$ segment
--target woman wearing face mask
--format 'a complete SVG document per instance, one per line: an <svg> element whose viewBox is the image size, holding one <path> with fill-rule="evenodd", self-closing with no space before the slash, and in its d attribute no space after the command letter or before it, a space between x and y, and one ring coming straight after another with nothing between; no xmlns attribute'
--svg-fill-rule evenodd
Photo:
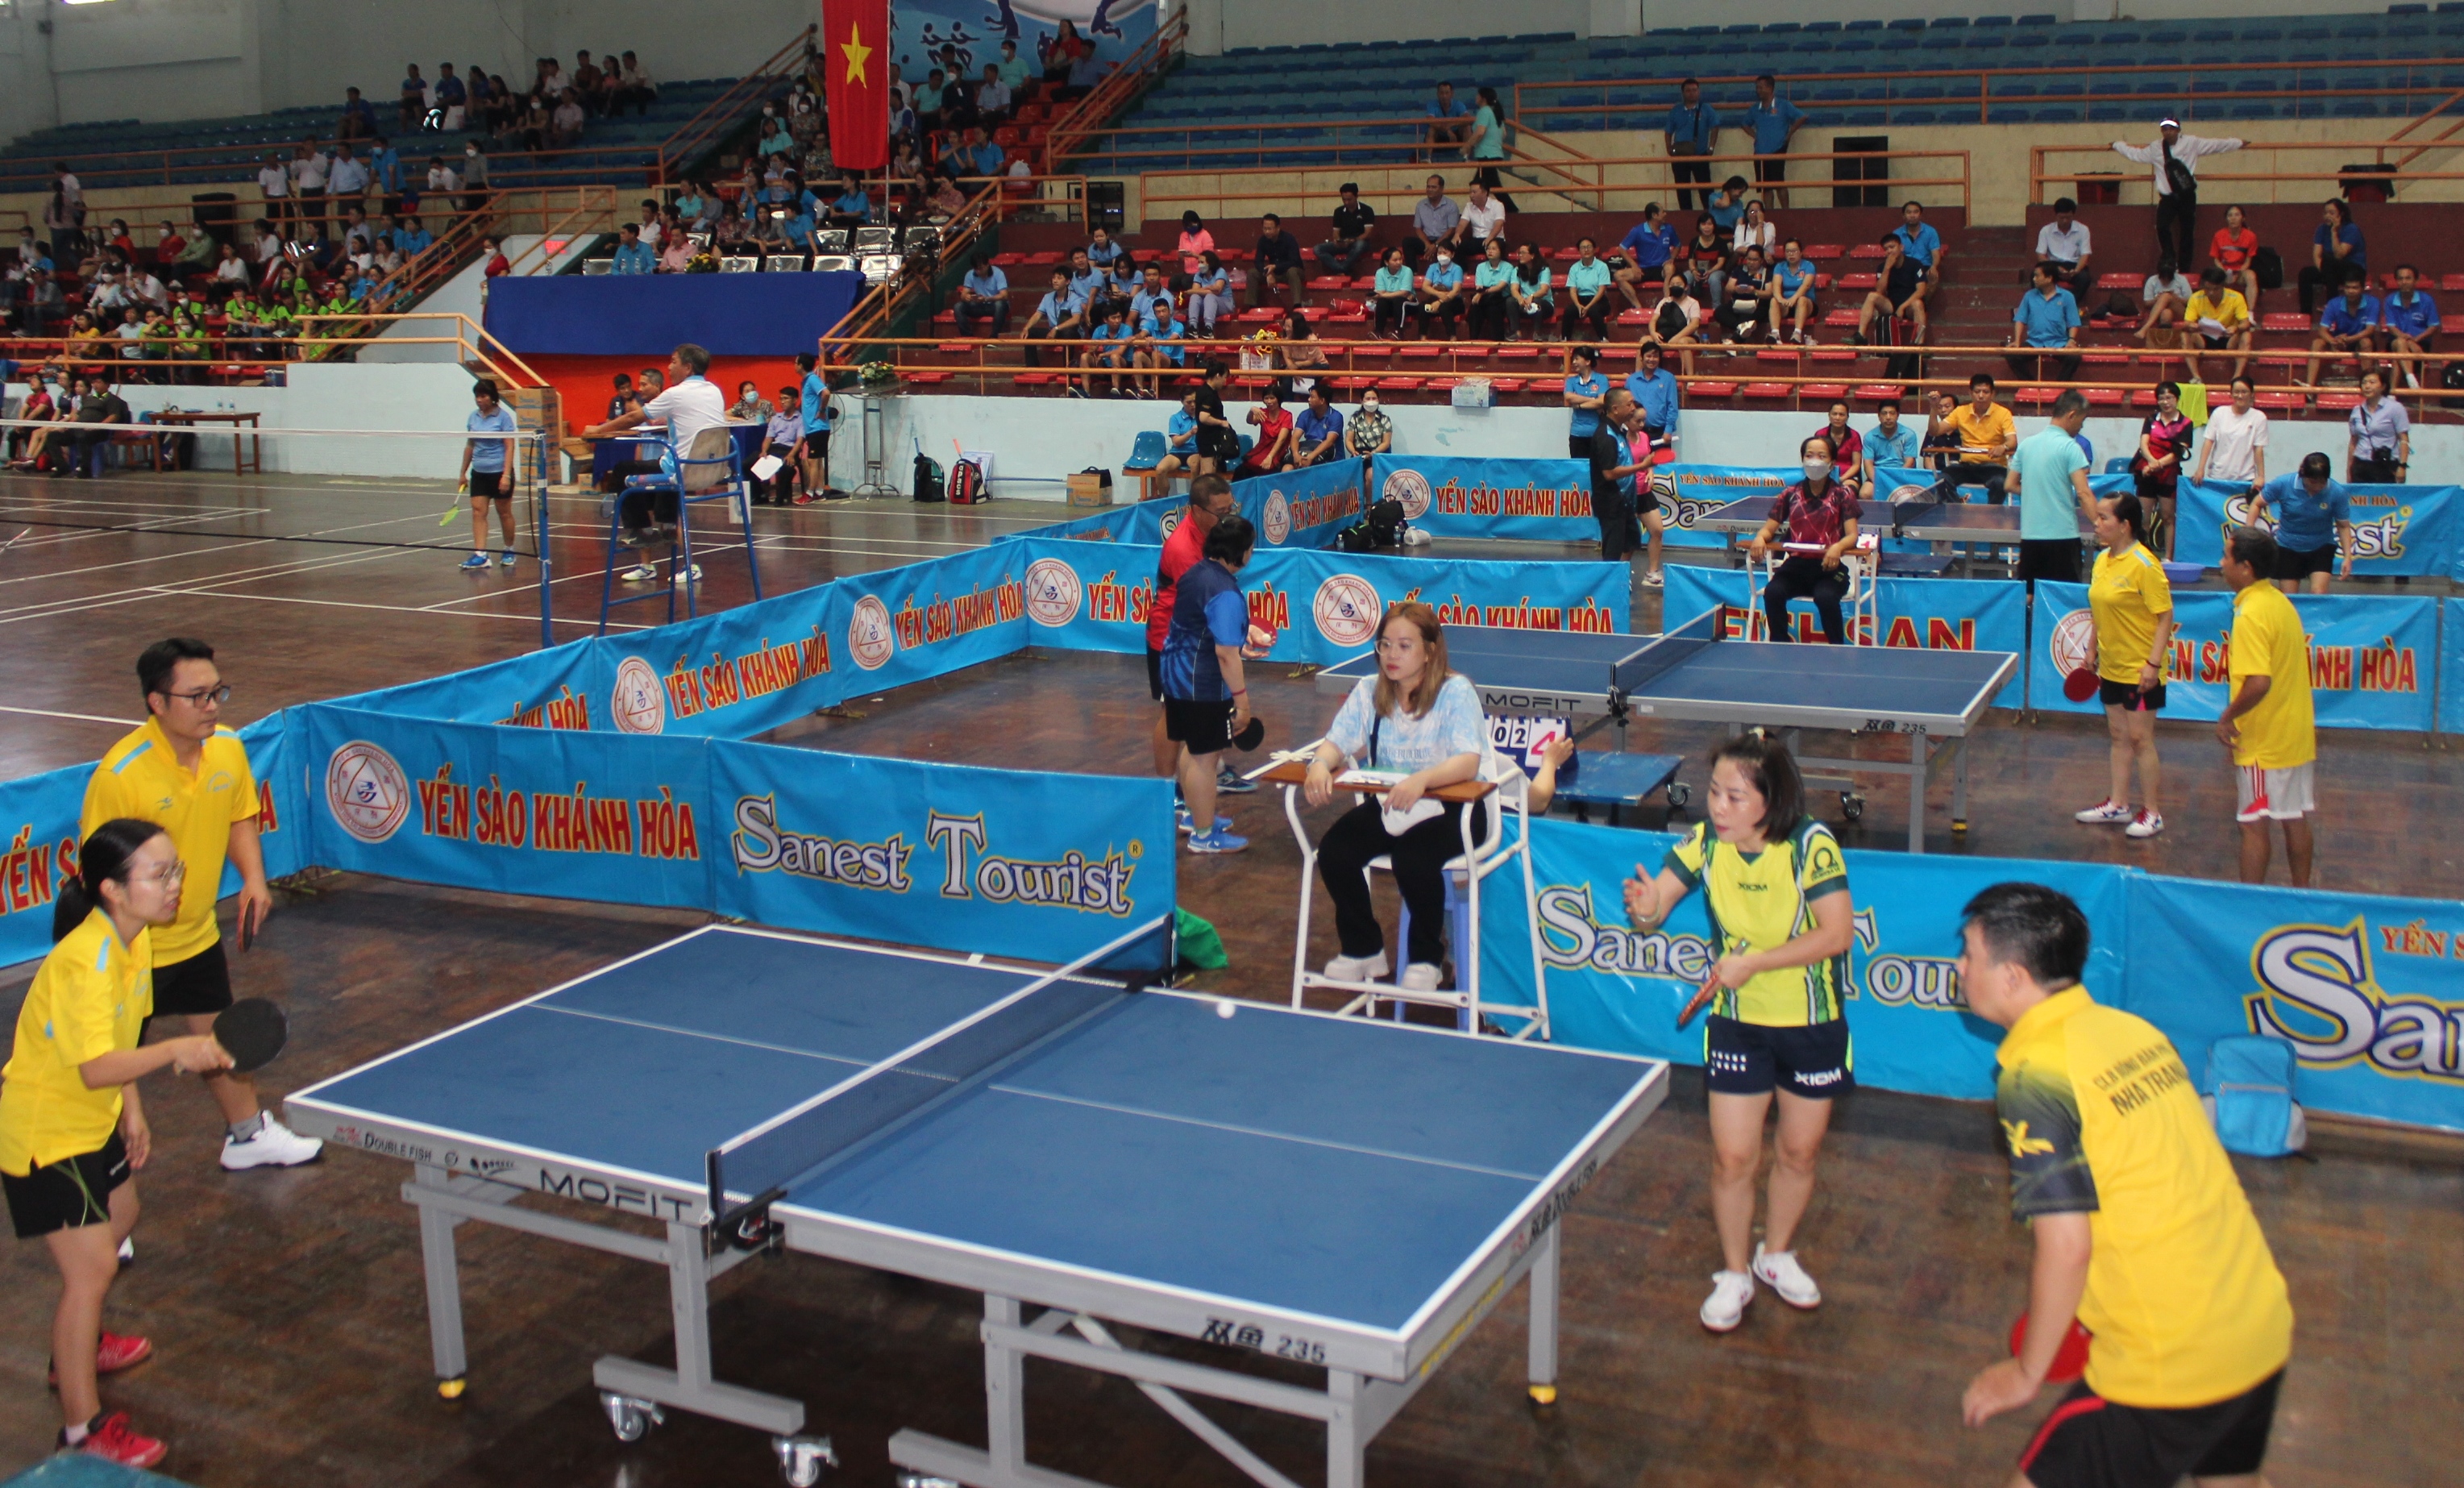
<svg viewBox="0 0 2464 1488"><path fill-rule="evenodd" d="M1364 392L1358 410L1345 425L1343 436L1346 450L1353 456L1365 459L1390 451L1392 444L1392 427L1390 418L1382 412L1377 394L1373 390Z"/></svg>
<svg viewBox="0 0 2464 1488"><path fill-rule="evenodd" d="M1420 274L1419 298L1414 309L1420 318L1422 339L1432 339L1441 323L1447 339L1456 339L1465 307L1463 268L1456 262L1453 247L1441 243L1435 250L1431 265Z"/></svg>
<svg viewBox="0 0 2464 1488"><path fill-rule="evenodd" d="M1658 929L1692 890L1703 889L1717 958L1701 989L1711 1000L1704 1043L1714 1161L1710 1198L1724 1261L1699 1317L1705 1329L1723 1333L1738 1326L1760 1280L1799 1310L1819 1306L1821 1292L1795 1258L1796 1232L1810 1203L1815 1164L1836 1099L1854 1089L1853 1059L1844 1003L1855 928L1843 854L1829 828L1803 812L1803 781L1784 743L1756 728L1715 748L1702 822L1669 851L1655 877L1637 875L1623 886L1629 920L1638 933ZM1777 1127L1763 1241L1753 1244L1754 1181L1760 1163L1764 1125L1775 1100Z"/></svg>
<svg viewBox="0 0 2464 1488"><path fill-rule="evenodd" d="M1785 489L1749 546L1749 562L1766 559L1776 538L1787 555L1772 570L1765 587L1764 607L1770 640L1785 642L1794 638L1787 608L1793 599L1808 598L1815 602L1826 640L1836 646L1847 644L1841 603L1848 586L1842 558L1857 540L1859 505L1836 478L1836 453L1827 437L1818 433L1803 442L1800 449L1803 480Z"/></svg>
<svg viewBox="0 0 2464 1488"><path fill-rule="evenodd" d="M759 396L758 384L749 379L739 383L737 401L727 409L727 417L730 422L742 423L766 423L776 412L776 407L770 401Z"/></svg>

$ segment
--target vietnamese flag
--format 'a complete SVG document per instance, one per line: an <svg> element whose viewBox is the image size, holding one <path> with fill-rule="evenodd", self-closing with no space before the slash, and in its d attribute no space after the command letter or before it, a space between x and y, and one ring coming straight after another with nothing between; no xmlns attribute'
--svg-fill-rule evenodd
<svg viewBox="0 0 2464 1488"><path fill-rule="evenodd" d="M826 102L831 158L836 166L858 171L878 169L889 164L889 122L891 72L889 0L823 0L823 44L826 72Z"/></svg>

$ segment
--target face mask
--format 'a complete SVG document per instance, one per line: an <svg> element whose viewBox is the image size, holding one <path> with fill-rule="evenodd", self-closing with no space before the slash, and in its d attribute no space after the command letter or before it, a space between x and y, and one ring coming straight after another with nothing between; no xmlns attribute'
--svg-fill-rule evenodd
<svg viewBox="0 0 2464 1488"><path fill-rule="evenodd" d="M1436 262L1440 267L1450 266L1453 261L1452 253L1441 253L1437 255Z"/></svg>
<svg viewBox="0 0 2464 1488"><path fill-rule="evenodd" d="M1815 457L1808 457L1802 460L1803 470L1809 479L1820 477L1828 473L1834 469L1830 461Z"/></svg>
<svg viewBox="0 0 2464 1488"><path fill-rule="evenodd" d="M1368 399L1363 401L1362 407L1363 411L1373 413L1377 411L1379 407L1378 402L1374 399Z"/></svg>

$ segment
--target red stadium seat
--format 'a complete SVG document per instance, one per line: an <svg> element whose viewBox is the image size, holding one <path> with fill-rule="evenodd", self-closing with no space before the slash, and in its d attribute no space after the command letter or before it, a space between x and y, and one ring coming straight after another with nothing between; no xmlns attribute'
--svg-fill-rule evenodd
<svg viewBox="0 0 2464 1488"><path fill-rule="evenodd" d="M1804 398L1821 400L1826 402L1843 399L1848 395L1849 388L1843 383L1817 383L1802 384L1797 390Z"/></svg>
<svg viewBox="0 0 2464 1488"><path fill-rule="evenodd" d="M2270 312L2261 317L2261 329L2273 333L2298 333L2310 329L2314 322L2310 317L2297 312Z"/></svg>
<svg viewBox="0 0 2464 1488"><path fill-rule="evenodd" d="M2095 288L2100 291L2135 292L2144 286L2144 276L2126 272L2117 271L2101 274L2095 280Z"/></svg>
<svg viewBox="0 0 2464 1488"><path fill-rule="evenodd" d="M2109 388L2089 388L2084 391L2084 396L2091 408L2120 407L2124 405L2126 399L2123 390Z"/></svg>
<svg viewBox="0 0 2464 1488"><path fill-rule="evenodd" d="M1852 310L1834 310L1825 314L1821 323L1827 328L1855 330L1859 322L1859 311Z"/></svg>
<svg viewBox="0 0 2464 1488"><path fill-rule="evenodd" d="M1903 384L1876 383L1859 384L1854 390L1855 398L1863 402L1903 399L1907 393Z"/></svg>
<svg viewBox="0 0 2464 1488"><path fill-rule="evenodd" d="M1785 401L1792 397L1794 390L1792 384L1779 382L1755 381L1745 383L1740 390L1743 396L1749 399L1771 401Z"/></svg>
<svg viewBox="0 0 2464 1488"><path fill-rule="evenodd" d="M1846 252L1842 245L1829 244L1819 244L1803 247L1802 253L1806 259L1821 262L1836 260L1843 256Z"/></svg>
<svg viewBox="0 0 2464 1488"><path fill-rule="evenodd" d="M1397 376L1384 377L1377 380L1375 385L1382 391L1417 391L1422 386L1424 380L1421 376Z"/></svg>
<svg viewBox="0 0 2464 1488"><path fill-rule="evenodd" d="M1850 290L1870 291L1878 287L1879 281L1877 274L1869 272L1859 272L1839 275L1837 282L1840 288Z"/></svg>
<svg viewBox="0 0 2464 1488"><path fill-rule="evenodd" d="M1737 391L1737 383L1729 381L1700 381L1682 384L1682 391L1689 401L1725 401L1733 397Z"/></svg>

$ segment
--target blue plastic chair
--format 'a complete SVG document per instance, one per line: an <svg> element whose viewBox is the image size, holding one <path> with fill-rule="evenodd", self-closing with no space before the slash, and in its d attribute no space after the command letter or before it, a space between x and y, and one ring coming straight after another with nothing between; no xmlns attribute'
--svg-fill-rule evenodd
<svg viewBox="0 0 2464 1488"><path fill-rule="evenodd" d="M659 473L629 476L625 485L626 493L672 494L677 498L676 528L657 590L619 597L614 590L619 557L641 550L627 550L617 541L622 518L621 499L611 510L599 633L605 635L610 612L621 604L665 599L667 624L675 620L675 590L685 588L687 619L697 615L690 514L693 506L717 501L733 501L745 534L745 549L754 601L762 599L753 535L750 503L738 449L730 427L720 425L701 431L689 457L678 457L670 443L658 441L674 474Z"/></svg>

